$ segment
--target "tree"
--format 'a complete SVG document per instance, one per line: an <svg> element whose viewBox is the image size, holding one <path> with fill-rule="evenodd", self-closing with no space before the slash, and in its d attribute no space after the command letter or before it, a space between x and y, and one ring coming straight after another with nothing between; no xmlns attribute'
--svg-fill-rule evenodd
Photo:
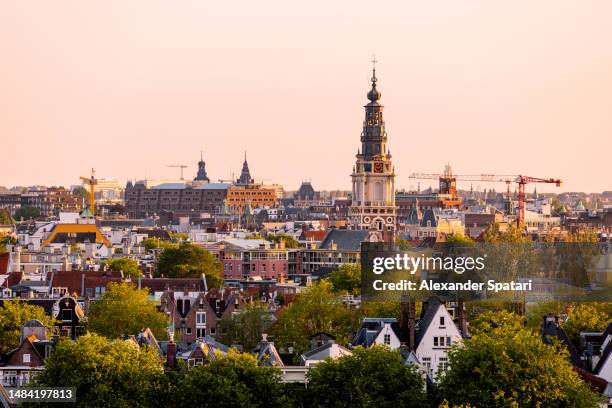
<svg viewBox="0 0 612 408"><path fill-rule="evenodd" d="M507 228L503 232L500 228L500 226L498 223L494 223L486 230L484 237L484 242L495 243L526 243L530 242L529 237L525 236L521 230L514 224L509 224Z"/></svg>
<svg viewBox="0 0 612 408"><path fill-rule="evenodd" d="M8 210L4 208L0 208L0 225L6 225L13 224L13 221Z"/></svg>
<svg viewBox="0 0 612 408"><path fill-rule="evenodd" d="M266 240L271 241L269 242L279 243L283 241L285 245L285 248L299 248L300 246L299 242L292 236L287 234L281 234L269 234L266 236Z"/></svg>
<svg viewBox="0 0 612 408"><path fill-rule="evenodd" d="M450 369L439 378L439 386L441 397L453 404L469 404L480 407L596 407L598 397L580 379L569 361L567 350L561 347L546 345L537 334L529 330L502 326L490 331L480 333L452 348L449 354Z"/></svg>
<svg viewBox="0 0 612 408"><path fill-rule="evenodd" d="M238 352L232 349L227 355L218 357L215 361L205 366L199 366L183 374L178 381L174 395L177 407L190 406L222 408L243 408L260 408L292 407L291 401L288 396L284 395L280 371L276 368L259 366L255 357L251 355Z"/></svg>
<svg viewBox="0 0 612 408"><path fill-rule="evenodd" d="M90 206L90 193L85 187L81 186L76 186L72 191L72 195L82 198L85 206Z"/></svg>
<svg viewBox="0 0 612 408"><path fill-rule="evenodd" d="M358 324L357 315L345 307L340 296L332 292L331 284L325 280L312 285L298 294L295 301L285 308L272 329L277 344L283 345L290 344L294 347L297 356L309 349L308 337L318 332L326 332L335 336L340 344L347 344Z"/></svg>
<svg viewBox="0 0 612 408"><path fill-rule="evenodd" d="M398 250L401 251L407 251L413 248L414 246L407 240L399 238L395 238L395 244Z"/></svg>
<svg viewBox="0 0 612 408"><path fill-rule="evenodd" d="M347 407L401 407L405 406L414 407L427 407L423 380L412 366L404 366L401 354L397 351L390 351L386 346L376 346L369 349L358 347L354 349L352 356L344 356L334 360L327 360L318 364L307 373L308 382L307 399L304 406L318 407L322 406L336 408Z"/></svg>
<svg viewBox="0 0 612 408"><path fill-rule="evenodd" d="M122 340L109 340L95 334L87 334L74 341L66 340L59 343L45 362L45 370L40 372L33 381L32 385L40 387L76 387L76 407L166 407L167 381L163 372L163 363L161 357L151 349L140 348L134 343Z"/></svg>
<svg viewBox="0 0 612 408"><path fill-rule="evenodd" d="M222 265L210 252L191 243L182 243L177 247L169 247L164 249L160 255L158 265L158 273L174 278L199 277L205 273L208 287L220 287L222 283Z"/></svg>
<svg viewBox="0 0 612 408"><path fill-rule="evenodd" d="M111 282L100 300L93 302L88 315L88 329L108 338L117 338L121 336L133 335L138 333L144 328L150 328L158 338L165 338L168 319L166 315L156 309L154 302L150 301L148 289L137 289L134 285L123 282Z"/></svg>
<svg viewBox="0 0 612 408"><path fill-rule="evenodd" d="M218 327L220 335L219 340L221 343L233 345L242 345L244 350L250 350L254 348L260 340L262 335L271 325L271 319L270 312L265 304L258 302L254 302L248 304L241 310L228 316L224 316L218 323Z"/></svg>
<svg viewBox="0 0 612 408"><path fill-rule="evenodd" d="M172 242L154 237L149 237L145 239L140 243L144 246L146 251L149 251L155 249L160 249L162 250L168 248L176 248L178 245Z"/></svg>
<svg viewBox="0 0 612 408"><path fill-rule="evenodd" d="M329 280L332 284L334 292L346 292L355 295L359 295L361 291L361 268L360 264L342 264L339 268L331 272L329 276Z"/></svg>
<svg viewBox="0 0 612 408"><path fill-rule="evenodd" d="M0 252L4 252L6 250L6 246L9 245L15 245L19 242L18 241L14 236L7 234L0 233Z"/></svg>
<svg viewBox="0 0 612 408"><path fill-rule="evenodd" d="M123 271L124 275L134 277L139 277L143 275L142 271L139 266L139 262L134 259L123 257L121 258L112 258L106 261L106 265L113 271L116 272Z"/></svg>
<svg viewBox="0 0 612 408"><path fill-rule="evenodd" d="M49 329L53 328L54 324L54 319L46 314L42 307L30 305L24 301L17 298L13 300L5 299L0 310L0 355L19 346L19 339L22 325L28 321L33 320L38 320Z"/></svg>
<svg viewBox="0 0 612 408"><path fill-rule="evenodd" d="M584 303L571 308L568 319L562 326L574 345L578 346L580 341L580 332L602 332L612 320L610 315L602 310L603 305L596 303Z"/></svg>
<svg viewBox="0 0 612 408"><path fill-rule="evenodd" d="M478 315L475 319L470 322L469 328L472 335L489 332L497 327L501 327L518 330L524 326L525 319L517 314L503 310L498 311L486 311Z"/></svg>
<svg viewBox="0 0 612 408"><path fill-rule="evenodd" d="M474 241L468 236L460 234L450 234L446 237L445 244L450 247L469 247L474 246Z"/></svg>
<svg viewBox="0 0 612 408"><path fill-rule="evenodd" d="M19 208L15 211L13 218L16 220L19 220L23 219L25 220L33 218L36 218L40 216L41 212L39 208L28 206L24 206Z"/></svg>

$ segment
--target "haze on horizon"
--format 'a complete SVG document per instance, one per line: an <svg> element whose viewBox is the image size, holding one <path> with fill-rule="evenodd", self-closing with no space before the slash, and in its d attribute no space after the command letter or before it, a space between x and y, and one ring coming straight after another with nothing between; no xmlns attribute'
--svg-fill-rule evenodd
<svg viewBox="0 0 612 408"><path fill-rule="evenodd" d="M350 189L350 175L357 151L371 72L371 54L375 52L390 147L397 174L396 187L414 188L418 181L407 178L412 172L439 173L449 161L457 174L519 174L563 179L563 188L538 184L538 192L612 190L609 170L612 148L612 2L515 1L511 2L454 1L418 2L314 1L303 4L283 1L237 2L115 0L86 2L4 1L0 3L0 185L74 185L94 167L98 177L119 179L178 178L178 169L165 167L169 164L187 164L186 178L193 178L202 149L211 180L226 179L240 171L245 150L254 179L283 184L287 190L297 189L301 181L309 178L316 189ZM505 187L482 183L484 189Z"/></svg>

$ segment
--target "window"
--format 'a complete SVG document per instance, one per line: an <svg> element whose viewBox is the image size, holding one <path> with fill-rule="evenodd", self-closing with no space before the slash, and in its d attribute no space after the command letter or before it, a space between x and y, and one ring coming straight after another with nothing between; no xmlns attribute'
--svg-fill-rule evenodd
<svg viewBox="0 0 612 408"><path fill-rule="evenodd" d="M206 325L206 312L197 312L196 315L196 324L197 326Z"/></svg>
<svg viewBox="0 0 612 408"><path fill-rule="evenodd" d="M384 344L389 345L390 345L390 341L391 337L390 334L384 334Z"/></svg>
<svg viewBox="0 0 612 408"><path fill-rule="evenodd" d="M61 320L64 321L72 321L73 318L72 309L62 309L61 312Z"/></svg>
<svg viewBox="0 0 612 408"><path fill-rule="evenodd" d="M30 363L30 354L23 354L23 363Z"/></svg>
<svg viewBox="0 0 612 408"><path fill-rule="evenodd" d="M446 357L441 357L439 358L438 371L446 371L448 368L448 358Z"/></svg>
<svg viewBox="0 0 612 408"><path fill-rule="evenodd" d="M440 326L444 326L445 324L445 320L444 316L440 316L439 320L439 324Z"/></svg>
<svg viewBox="0 0 612 408"><path fill-rule="evenodd" d="M434 347L439 347L450 346L451 342L451 338L449 337L439 336L435 336L433 340L434 342Z"/></svg>
<svg viewBox="0 0 612 408"><path fill-rule="evenodd" d="M196 328L196 337L199 338L204 338L206 334L206 329L204 328Z"/></svg>
<svg viewBox="0 0 612 408"><path fill-rule="evenodd" d="M186 333L187 335L191 335L192 333L192 329L189 327L186 328Z"/></svg>
<svg viewBox="0 0 612 408"><path fill-rule="evenodd" d="M431 373L431 357L423 357L422 359L422 363L425 368L426 368L429 373Z"/></svg>

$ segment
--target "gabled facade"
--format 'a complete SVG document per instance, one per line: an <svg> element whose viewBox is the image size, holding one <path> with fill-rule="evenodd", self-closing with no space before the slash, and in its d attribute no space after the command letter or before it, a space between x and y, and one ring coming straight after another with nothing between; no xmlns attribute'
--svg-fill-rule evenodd
<svg viewBox="0 0 612 408"><path fill-rule="evenodd" d="M463 337L459 329L455 323L445 304L435 297L431 297L423 305L423 310L420 318L416 326L416 344L415 353L418 359L425 368L429 370L429 374L434 378L443 372L448 368L448 350L450 346L458 342L462 341Z"/></svg>

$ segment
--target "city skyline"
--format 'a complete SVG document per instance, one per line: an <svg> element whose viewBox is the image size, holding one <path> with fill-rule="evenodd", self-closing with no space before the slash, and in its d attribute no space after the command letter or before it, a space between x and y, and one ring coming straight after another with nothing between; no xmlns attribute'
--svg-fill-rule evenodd
<svg viewBox="0 0 612 408"><path fill-rule="evenodd" d="M0 164L0 185L73 185L93 167L100 178L120 179L165 178L178 178L178 169L165 167L170 164L186 164L185 179L194 178L201 149L210 181L239 175L245 149L254 179L281 184L291 191L307 178L320 190L350 190L350 172L358 146L369 79L371 52L377 52L379 83L399 189L415 187L419 181L407 179L412 172L438 173L448 161L459 174L497 173L562 178L563 187L542 186L541 192L583 191L600 192L612 187L600 170L609 160L611 124L608 113L612 91L612 51L605 41L612 33L606 17L612 6L604 2L574 7L558 3L489 5L445 3L446 7L417 4L375 6L360 4L348 7L330 3L322 14L316 4L297 10L280 3L257 9L246 3L242 11L223 5L203 5L197 2L148 4L136 3L50 5L4 4L0 19L0 46L7 62L0 67L0 84L5 91L0 96L0 127L5 153ZM481 187L503 189L487 183Z"/></svg>

